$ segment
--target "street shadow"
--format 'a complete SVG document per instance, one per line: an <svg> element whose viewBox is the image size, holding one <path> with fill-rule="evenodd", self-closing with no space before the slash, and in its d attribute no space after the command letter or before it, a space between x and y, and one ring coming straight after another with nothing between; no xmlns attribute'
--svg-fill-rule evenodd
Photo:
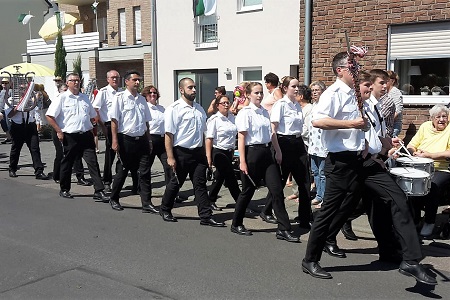
<svg viewBox="0 0 450 300"><path fill-rule="evenodd" d="M326 267L322 267L328 272L338 272L359 271L367 271L371 272L378 271L389 271L394 270L398 268L398 265L382 262L375 260L368 264L362 265L348 265L342 266Z"/></svg>
<svg viewBox="0 0 450 300"><path fill-rule="evenodd" d="M442 242L438 242L434 240L428 245L422 245L423 250L426 254L426 256L435 257L450 257L450 245ZM445 251L437 251L436 247Z"/></svg>
<svg viewBox="0 0 450 300"><path fill-rule="evenodd" d="M346 249L342 249L347 253L364 254L378 254L379 252L378 247L374 247L372 248L362 248Z"/></svg>

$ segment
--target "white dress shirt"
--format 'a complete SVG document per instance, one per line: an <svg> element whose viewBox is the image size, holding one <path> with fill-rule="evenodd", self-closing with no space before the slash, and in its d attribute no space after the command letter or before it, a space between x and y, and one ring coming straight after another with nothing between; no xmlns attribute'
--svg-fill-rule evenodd
<svg viewBox="0 0 450 300"><path fill-rule="evenodd" d="M107 85L99 90L93 102L93 107L98 110L100 119L102 122L106 122L111 121L110 117L109 117L108 113L111 108L112 104L112 102L117 92L119 92L123 91L120 87L117 91L109 85Z"/></svg>
<svg viewBox="0 0 450 300"><path fill-rule="evenodd" d="M379 137L385 137L386 131L386 127L384 119L381 116L381 110L380 103L372 94L370 98L364 102L364 109L366 116L369 120L370 125L370 129L365 133L365 137L368 142L369 148L369 154L376 154L380 152L382 148L382 145ZM378 115L376 110L376 109L378 109Z"/></svg>
<svg viewBox="0 0 450 300"><path fill-rule="evenodd" d="M268 111L262 107L262 106L258 108L255 104L251 103L248 105L241 109L237 115L235 123L237 127L238 132L247 132L245 139L245 145L266 144L271 142L271 126Z"/></svg>
<svg viewBox="0 0 450 300"><path fill-rule="evenodd" d="M165 109L163 106L159 105L154 105L149 102L147 102L150 112L151 116L151 120L149 123L149 130L150 134L159 135L163 136L165 134L164 123L164 115Z"/></svg>
<svg viewBox="0 0 450 300"><path fill-rule="evenodd" d="M35 114L36 112L34 108L33 110L28 112L18 111L16 113L13 117L10 118L10 120L17 124L27 123L35 122ZM8 116L8 114L14 109L6 105L5 108L5 115Z"/></svg>
<svg viewBox="0 0 450 300"><path fill-rule="evenodd" d="M97 114L90 101L87 95L80 93L77 95L72 94L69 89L53 100L48 109L46 115L49 116L54 117L57 124L64 133L79 133L91 130L93 126L91 122L91 118L94 118Z"/></svg>
<svg viewBox="0 0 450 300"><path fill-rule="evenodd" d="M320 97L319 101L312 117L312 121L328 117L340 120L352 120L360 117L354 90L339 79L337 79L335 83L334 83L324 91ZM322 137L322 143L329 152L358 151L364 150L365 142L364 132L360 129L353 129L323 130Z"/></svg>
<svg viewBox="0 0 450 300"><path fill-rule="evenodd" d="M233 114L229 112L227 116L224 116L222 113L218 112L208 119L207 124L207 129L206 138L213 138L213 147L219 149L226 150L235 149L236 136L237 132L237 128L235 124L235 118Z"/></svg>
<svg viewBox="0 0 450 300"><path fill-rule="evenodd" d="M311 119L317 108L317 102L313 104L313 107L311 111L310 118L308 118L309 134L309 141L308 154L313 155L324 158L326 157L328 153L327 149L323 146L322 142L322 138L323 130L319 128L314 127L312 124Z"/></svg>
<svg viewBox="0 0 450 300"><path fill-rule="evenodd" d="M206 130L206 114L203 108L198 103L194 102L192 106L188 104L182 97L167 107L164 115L165 119L165 132L173 134L173 146L179 146L185 148L192 149L203 146L204 133Z"/></svg>
<svg viewBox="0 0 450 300"><path fill-rule="evenodd" d="M300 136L302 132L303 126L303 116L301 107L298 102L292 102L286 95L283 98L276 102L272 107L270 118L271 123L278 123L277 133L283 135L295 135Z"/></svg>
<svg viewBox="0 0 450 300"><path fill-rule="evenodd" d="M122 92L118 92L112 102L112 106L109 115L111 120L116 120L118 124L118 132L132 137L139 137L144 135L147 129L147 122L151 121L151 117L149 109L145 99L142 95L138 94L135 98L128 90Z"/></svg>

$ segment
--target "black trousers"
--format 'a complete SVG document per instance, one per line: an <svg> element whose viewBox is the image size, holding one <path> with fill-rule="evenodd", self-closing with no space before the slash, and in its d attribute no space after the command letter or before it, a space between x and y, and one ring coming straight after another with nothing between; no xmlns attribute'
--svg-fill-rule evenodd
<svg viewBox="0 0 450 300"><path fill-rule="evenodd" d="M298 185L299 197L298 215L301 223L309 223L312 219L310 192L310 185L311 187L310 176L309 159L302 137L295 137L278 135L278 141L282 154L281 173L282 185L284 188L290 172ZM263 210L264 214L268 215L272 214L272 196L269 190L266 204Z"/></svg>
<svg viewBox="0 0 450 300"><path fill-rule="evenodd" d="M156 156L157 157L158 157L163 167L165 177L165 181L166 185L169 182L170 178L169 176L170 172L170 168L167 163L167 156L165 148L164 136L156 135L150 135L150 140L151 138L153 148L150 154L150 168L153 164Z"/></svg>
<svg viewBox="0 0 450 300"><path fill-rule="evenodd" d="M162 203L160 209L163 211L171 211L174 205L174 201L188 174L189 174L193 184L195 199L197 201L198 213L201 219L205 220L211 218L212 212L210 206L210 201L208 197L206 183L206 176L207 162L204 148L202 147L191 149L180 147L173 147L174 155L176 162L176 176L172 169L170 171L170 179L166 187L166 189L162 199Z"/></svg>
<svg viewBox="0 0 450 300"><path fill-rule="evenodd" d="M151 197L152 193L151 188L150 153L150 148L148 139L146 135L137 138L118 133L119 152L120 158L117 163L117 173L112 184L111 199L118 201L120 192L128 175L128 171L133 171L138 174L138 180L140 188L141 205L151 204Z"/></svg>
<svg viewBox="0 0 450 300"><path fill-rule="evenodd" d="M408 199L405 194L390 175L387 170L382 168L380 164L371 159L364 161L363 168L364 189L362 195L362 203L352 216L356 217L361 214L361 208L366 211L374 235L377 241L380 256L389 256L397 254L400 246L403 260L422 260L422 253L420 243L413 220L411 209ZM340 229L340 228L331 228L329 239L334 240Z"/></svg>
<svg viewBox="0 0 450 300"><path fill-rule="evenodd" d="M70 191L71 183L71 174L74 163L77 157L83 157L88 167L89 172L94 184L94 188L96 192L101 191L105 188L101 179L99 167L96 154L96 150L93 133L90 131L82 133L64 133L63 146L63 157L61 161L60 182L60 187L62 191Z"/></svg>
<svg viewBox="0 0 450 300"><path fill-rule="evenodd" d="M103 173L103 182L106 184L111 184L112 180L112 167L115 157L116 154L114 150L112 150L112 141L111 122L105 122L104 124L106 128L105 137L105 155Z"/></svg>
<svg viewBox="0 0 450 300"><path fill-rule="evenodd" d="M53 167L53 180L60 180L61 161L63 157L63 147L57 136L56 131L52 129L52 139L55 149L55 157ZM78 156L74 162L74 170L76 174L76 177L79 179L84 177L84 168L82 163L81 156Z"/></svg>
<svg viewBox="0 0 450 300"><path fill-rule="evenodd" d="M211 186L209 197L211 202L216 202L218 194L224 182L226 182L228 188L234 200L236 201L241 191L238 184L237 179L235 175L232 163L233 155L233 151L224 150L216 148L213 148L212 153L214 166L216 167L215 178Z"/></svg>
<svg viewBox="0 0 450 300"><path fill-rule="evenodd" d="M278 229L283 230L291 230L291 227L288 214L285 207L282 181L281 180L280 169L279 165L275 162L269 147L261 145L256 145L252 146L246 146L246 158L248 173L252 180L257 184L264 178L267 187L272 197L272 203L275 215L278 221ZM256 188L245 174L241 173L242 191L236 202L235 212L233 218L232 226L238 226L243 225L243 220L245 215L245 211L253 196Z"/></svg>
<svg viewBox="0 0 450 300"><path fill-rule="evenodd" d="M44 170L44 166L41 160L41 156L39 144L39 139L36 124L35 122L31 122L27 124L17 124L11 121L11 127L10 132L12 140L10 155L10 161L9 170L13 171L17 171L18 162L19 162L20 153L24 143L25 143L29 149L32 158L33 166L35 170L35 174Z"/></svg>
<svg viewBox="0 0 450 300"><path fill-rule="evenodd" d="M305 257L305 261L315 262L319 262L329 233L336 228L340 229L354 210L361 196L361 192L363 181L362 171L363 167L363 159L357 152L345 151L346 152L329 153L325 161L325 165L324 170L326 178L326 184L323 204L320 210L315 215L308 242Z"/></svg>
<svg viewBox="0 0 450 300"><path fill-rule="evenodd" d="M436 220L437 211L439 206L439 200L443 198L446 190L450 184L450 173L442 171L435 171L435 172L431 180L431 186L429 194L422 196L410 197L410 201L411 201L414 207L414 220L417 225L420 221L421 215L421 211L423 208L425 212L424 217L424 221L429 224L434 224Z"/></svg>

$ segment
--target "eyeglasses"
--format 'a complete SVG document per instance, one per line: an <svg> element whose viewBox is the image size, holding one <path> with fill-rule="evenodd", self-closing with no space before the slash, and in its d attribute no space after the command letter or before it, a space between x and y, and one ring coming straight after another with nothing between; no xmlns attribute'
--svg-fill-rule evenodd
<svg viewBox="0 0 450 300"><path fill-rule="evenodd" d="M132 78L128 79L131 80L135 82L137 81L141 81L141 78Z"/></svg>
<svg viewBox="0 0 450 300"><path fill-rule="evenodd" d="M149 94L157 95L157 92L150 92L147 94L151 95Z"/></svg>
<svg viewBox="0 0 450 300"><path fill-rule="evenodd" d="M448 119L448 116L446 115L443 115L439 116L435 116L434 118L438 120L439 119L443 118L444 119Z"/></svg>
<svg viewBox="0 0 450 300"><path fill-rule="evenodd" d="M229 107L230 103L231 102L219 102L219 104L224 105L222 106L228 105Z"/></svg>
<svg viewBox="0 0 450 300"><path fill-rule="evenodd" d="M80 79L71 79L69 80L66 81L73 82L80 82Z"/></svg>

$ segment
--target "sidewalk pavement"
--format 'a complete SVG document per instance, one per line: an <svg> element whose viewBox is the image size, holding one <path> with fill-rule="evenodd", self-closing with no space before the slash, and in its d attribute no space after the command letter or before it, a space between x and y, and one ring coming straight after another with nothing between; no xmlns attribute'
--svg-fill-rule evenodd
<svg viewBox="0 0 450 300"><path fill-rule="evenodd" d="M376 245L366 216L362 216L352 222L353 229L360 239L356 242L346 240L342 234L338 234L338 244L345 249L372 249L369 253L377 256ZM423 240L424 254L428 257L423 261L441 266L439 269L450 270L450 260L446 257L450 257L450 240L438 237L434 240ZM257 190L249 207L254 210L256 214L246 215L244 222L246 227L255 232L275 233L276 225L263 222L258 215L264 205L267 192L266 187ZM20 180L26 183L55 190L55 197L59 191L59 185L52 180L46 181L35 180L29 151L24 144L19 162L18 178L10 178L10 180ZM176 203L173 212L176 217L191 219L198 219L197 210L194 199L191 181L187 180L180 191L180 197L187 199L181 203ZM160 161L156 159L152 168L152 200L155 205L160 205L165 186L163 170ZM217 205L223 208L223 212L213 212L218 220L225 221L228 227L230 226L234 210L234 201L226 188L223 187L219 194ZM42 140L40 144L42 160L46 166L45 173L52 172L55 150L51 140ZM140 196L131 194L132 181L130 175L124 186L120 201L124 208L140 206ZM0 178L8 178L8 171L10 144L0 144ZM82 198L87 198L92 202L93 187L77 186L75 175L72 179L71 193L75 196L75 200ZM297 216L298 202L285 199L285 205L291 220ZM99 140L99 150L98 159L101 171L103 171L104 153L105 145L103 140ZM301 241L306 244L308 237L308 232L299 228L293 222L293 229L296 234L301 235ZM438 212L437 226L449 220L449 216L439 213L447 206L441 206ZM285 196L292 195L292 187L285 188ZM86 164L84 163L86 177L89 178ZM0 138L1 142L5 137L2 132ZM105 209L110 209L109 204L105 204Z"/></svg>

